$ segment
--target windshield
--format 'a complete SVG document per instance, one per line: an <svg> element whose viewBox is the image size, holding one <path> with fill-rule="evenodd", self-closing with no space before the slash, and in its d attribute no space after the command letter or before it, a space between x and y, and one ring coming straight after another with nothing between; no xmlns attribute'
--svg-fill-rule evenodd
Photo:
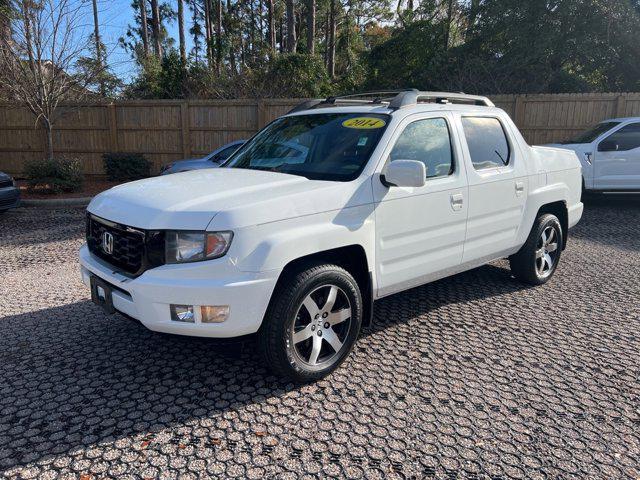
<svg viewBox="0 0 640 480"><path fill-rule="evenodd" d="M389 120L389 116L380 114L331 113L327 114L312 114L280 118L269 125L232 156L225 167L272 171L303 176L310 179L344 181L353 180L360 174L380 139Z"/></svg>
<svg viewBox="0 0 640 480"><path fill-rule="evenodd" d="M576 137L566 141L562 143L566 144L572 144L591 143L602 134L619 124L621 122L604 122L595 125L590 128Z"/></svg>

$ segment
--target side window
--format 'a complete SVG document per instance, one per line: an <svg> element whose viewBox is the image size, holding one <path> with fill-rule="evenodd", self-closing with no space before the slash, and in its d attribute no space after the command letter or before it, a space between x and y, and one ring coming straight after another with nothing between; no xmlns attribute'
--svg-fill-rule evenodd
<svg viewBox="0 0 640 480"><path fill-rule="evenodd" d="M237 145L233 145L224 149L215 156L215 160L218 161L224 161L230 157L232 153L233 153L242 145L238 144Z"/></svg>
<svg viewBox="0 0 640 480"><path fill-rule="evenodd" d="M640 147L640 123L633 123L623 127L599 143L598 147L598 151L625 151L634 149Z"/></svg>
<svg viewBox="0 0 640 480"><path fill-rule="evenodd" d="M501 167L509 164L510 158L510 148L502 125L498 119L485 117L463 117L462 121L464 133L473 165L476 170L491 168Z"/></svg>
<svg viewBox="0 0 640 480"><path fill-rule="evenodd" d="M454 167L450 134L446 120L442 118L432 118L415 121L406 127L396 142L390 154L390 161L399 160L416 160L425 164L427 178L433 178L447 176L453 173Z"/></svg>

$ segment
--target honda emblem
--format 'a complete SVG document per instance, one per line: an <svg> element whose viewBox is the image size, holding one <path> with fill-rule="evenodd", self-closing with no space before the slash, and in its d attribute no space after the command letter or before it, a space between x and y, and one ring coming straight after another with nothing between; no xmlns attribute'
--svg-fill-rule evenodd
<svg viewBox="0 0 640 480"><path fill-rule="evenodd" d="M112 234L106 231L102 233L102 248L105 253L110 255L113 253L113 249L114 239Z"/></svg>

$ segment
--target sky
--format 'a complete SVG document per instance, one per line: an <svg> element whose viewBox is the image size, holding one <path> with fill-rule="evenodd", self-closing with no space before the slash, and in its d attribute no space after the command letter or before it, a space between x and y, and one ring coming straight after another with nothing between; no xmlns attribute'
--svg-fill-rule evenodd
<svg viewBox="0 0 640 480"><path fill-rule="evenodd" d="M100 28L100 33L103 42L107 47L109 64L114 72L127 83L136 75L137 67L131 56L118 44L118 39L125 35L129 23L133 24L133 18L134 12L131 6L131 0L97 0ZM188 34L188 30L191 26L191 13L185 3L185 25L187 45L187 52L192 48L192 40ZM178 40L178 27L176 21L165 25L170 35ZM92 22L92 12L91 1L87 1L87 21ZM174 6L177 10L177 1L169 0Z"/></svg>

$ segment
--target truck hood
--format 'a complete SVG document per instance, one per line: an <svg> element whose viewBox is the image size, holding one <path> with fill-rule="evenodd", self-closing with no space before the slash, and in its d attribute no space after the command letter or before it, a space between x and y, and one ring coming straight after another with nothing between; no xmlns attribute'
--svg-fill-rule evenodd
<svg viewBox="0 0 640 480"><path fill-rule="evenodd" d="M337 182L310 180L300 176L254 170L221 168L217 169L196 170L131 182L111 188L95 197L89 205L88 211L97 216L126 225L146 229L183 229L187 230L232 229L334 210L349 206L370 202L370 189L357 188L356 182Z"/></svg>

